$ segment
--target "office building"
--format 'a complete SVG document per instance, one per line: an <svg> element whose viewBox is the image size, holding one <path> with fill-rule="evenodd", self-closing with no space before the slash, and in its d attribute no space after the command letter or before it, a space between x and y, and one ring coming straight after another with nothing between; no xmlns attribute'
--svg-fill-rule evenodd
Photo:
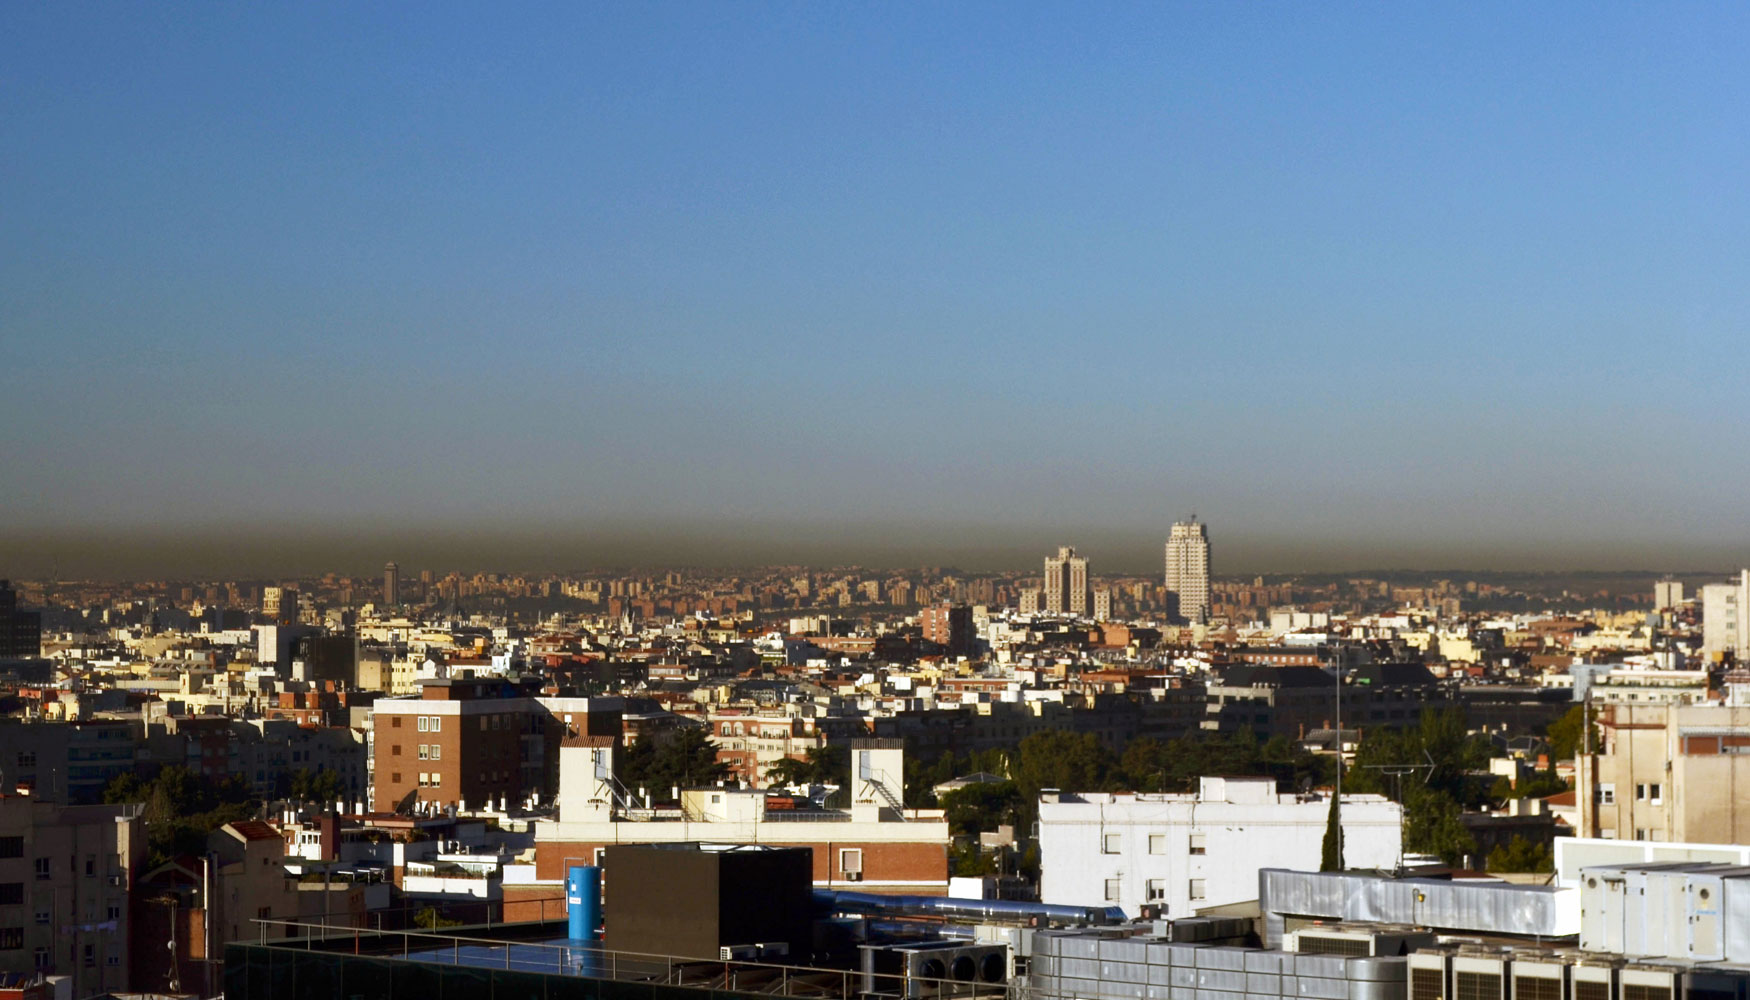
<svg viewBox="0 0 1750 1000"><path fill-rule="evenodd" d="M1703 637L1702 653L1707 660L1718 662L1728 653L1742 659L1750 647L1746 639L1745 615L1750 606L1750 569L1742 570L1734 581L1728 583L1703 585L1701 591Z"/></svg>
<svg viewBox="0 0 1750 1000"><path fill-rule="evenodd" d="M1087 559L1077 555L1073 547L1060 547L1056 556L1047 556L1044 562L1044 610L1052 614L1065 614L1086 617L1092 612Z"/></svg>
<svg viewBox="0 0 1750 1000"><path fill-rule="evenodd" d="M1176 613L1181 619L1193 623L1207 623L1210 606L1210 555L1206 525L1198 523L1194 514L1190 519L1173 524L1165 549L1165 585L1176 605Z"/></svg>
<svg viewBox="0 0 1750 1000"><path fill-rule="evenodd" d="M1318 869L1330 805L1326 794L1279 794L1274 779L1203 777L1195 794L1091 793L1043 792L1038 810L1042 900L1049 904L1119 907L1132 917L1147 903L1169 918L1189 916L1197 910L1257 899L1261 868ZM1344 795L1341 812L1346 867L1389 870L1399 862L1401 806L1379 795Z"/></svg>
<svg viewBox="0 0 1750 1000"><path fill-rule="evenodd" d="M952 655L965 655L970 652L973 632L971 609L968 605L958 605L945 602L924 607L919 616L923 639L943 647Z"/></svg>
<svg viewBox="0 0 1750 1000"><path fill-rule="evenodd" d="M1654 589L1654 610L1659 611L1674 609L1683 604L1685 595L1683 582L1668 578L1656 582Z"/></svg>
<svg viewBox="0 0 1750 1000"><path fill-rule="evenodd" d="M0 659L33 658L41 655L40 634L40 616L37 612L18 611L16 592L7 580L0 579Z"/></svg>
<svg viewBox="0 0 1750 1000"><path fill-rule="evenodd" d="M383 601L386 607L394 607L400 605L399 572L398 565L392 561L387 563L384 570L383 593Z"/></svg>

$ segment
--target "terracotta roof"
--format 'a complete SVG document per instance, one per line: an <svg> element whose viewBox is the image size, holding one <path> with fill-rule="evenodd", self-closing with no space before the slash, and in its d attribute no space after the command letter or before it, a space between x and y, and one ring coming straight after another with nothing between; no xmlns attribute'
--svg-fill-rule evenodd
<svg viewBox="0 0 1750 1000"><path fill-rule="evenodd" d="M245 820L226 825L245 841L263 840L281 840L282 836L275 828L265 822L257 820Z"/></svg>

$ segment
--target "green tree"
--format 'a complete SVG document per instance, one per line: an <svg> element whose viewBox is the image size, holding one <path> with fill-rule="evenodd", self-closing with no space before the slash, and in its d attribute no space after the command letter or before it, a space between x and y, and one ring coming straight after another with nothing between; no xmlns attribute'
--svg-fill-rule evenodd
<svg viewBox="0 0 1750 1000"><path fill-rule="evenodd" d="M975 840L950 849L950 865L953 876L972 877L997 874L997 863L994 854L986 854L980 848Z"/></svg>
<svg viewBox="0 0 1750 1000"><path fill-rule="evenodd" d="M1322 846L1320 872L1335 872L1343 870L1341 843L1340 814L1339 795L1331 794L1326 827Z"/></svg>
<svg viewBox="0 0 1750 1000"><path fill-rule="evenodd" d="M1419 783L1405 783L1403 808L1405 812L1404 849L1408 852L1434 854L1448 865L1461 866L1466 856L1476 852L1475 840L1460 821L1461 807L1447 792Z"/></svg>
<svg viewBox="0 0 1750 1000"><path fill-rule="evenodd" d="M1006 820L1012 822L1021 804L1020 791L1012 780L995 783L977 783L947 792L939 799L953 835L976 837L979 833L993 831Z"/></svg>
<svg viewBox="0 0 1750 1000"><path fill-rule="evenodd" d="M343 797L344 789L337 773L329 769L312 770L304 767L292 774L289 785L289 791L292 798L299 801L325 803L336 801Z"/></svg>
<svg viewBox="0 0 1750 1000"><path fill-rule="evenodd" d="M717 747L703 727L694 726L678 730L667 740L660 742L644 739L636 740L622 756L617 769L621 783L630 788L645 788L655 801L674 802L673 789L711 785L728 778L731 768L717 759Z"/></svg>
<svg viewBox="0 0 1750 1000"><path fill-rule="evenodd" d="M1585 716L1586 707L1583 703L1574 705L1562 716L1550 724L1547 730L1551 760L1569 760L1584 752L1585 733L1582 720ZM1596 708L1591 715L1591 746L1595 749L1602 744L1596 722Z"/></svg>
<svg viewBox="0 0 1750 1000"><path fill-rule="evenodd" d="M1487 855L1486 867L1489 872L1515 873L1528 872L1534 873L1553 871L1553 858L1547 845L1533 843L1521 836L1514 836L1508 844L1498 846Z"/></svg>

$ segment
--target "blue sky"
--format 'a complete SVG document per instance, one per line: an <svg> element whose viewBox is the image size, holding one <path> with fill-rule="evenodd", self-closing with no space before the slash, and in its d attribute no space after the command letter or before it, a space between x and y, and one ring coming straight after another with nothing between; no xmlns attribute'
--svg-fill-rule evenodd
<svg viewBox="0 0 1750 1000"><path fill-rule="evenodd" d="M1235 570L1330 565L1723 565L1750 557L1743 404L1750 308L1750 11L1735 5L672 4L583 6L10 4L0 14L0 420L0 565L85 564L89 540L285 534L342 552L376 535L646 539L652 559L684 558L707 535L782 559L801 537L832 539L832 556L1029 561L1059 542L1079 542L1108 568L1154 566L1169 521L1198 509Z"/></svg>

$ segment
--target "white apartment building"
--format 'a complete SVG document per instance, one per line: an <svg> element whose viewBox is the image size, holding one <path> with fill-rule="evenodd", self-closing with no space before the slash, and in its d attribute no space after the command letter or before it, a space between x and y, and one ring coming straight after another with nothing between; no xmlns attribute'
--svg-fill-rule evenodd
<svg viewBox="0 0 1750 1000"><path fill-rule="evenodd" d="M1144 904L1159 906L1167 918L1188 917L1199 909L1256 900L1261 868L1318 871L1330 802L1328 794L1279 794L1274 779L1203 777L1195 794L1088 793L1046 792L1038 805L1042 901L1054 904L1120 907L1133 918ZM1341 810L1345 865L1350 868L1393 868L1400 861L1401 808L1378 795L1344 795Z"/></svg>
<svg viewBox="0 0 1750 1000"><path fill-rule="evenodd" d="M1701 598L1703 622L1703 657L1710 660L1717 660L1728 651L1741 658L1750 650L1750 642L1747 642L1745 615L1750 612L1750 569L1741 570L1736 580L1729 583L1704 585L1701 589Z"/></svg>
<svg viewBox="0 0 1750 1000"><path fill-rule="evenodd" d="M1165 586L1178 600L1178 616L1194 624L1207 623L1210 607L1210 552L1206 526L1193 518L1175 523L1165 547Z"/></svg>

